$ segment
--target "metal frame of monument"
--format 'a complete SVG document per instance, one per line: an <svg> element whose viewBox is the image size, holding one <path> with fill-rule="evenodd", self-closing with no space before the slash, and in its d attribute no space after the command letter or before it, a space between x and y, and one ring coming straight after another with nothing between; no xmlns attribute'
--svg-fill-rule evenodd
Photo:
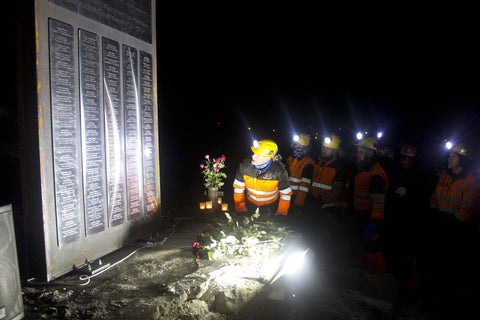
<svg viewBox="0 0 480 320"><path fill-rule="evenodd" d="M27 234L30 228L29 250L29 265L34 265L32 273L49 281L69 272L86 261L95 260L155 231L159 223L160 211L160 193L156 67L156 41L155 0L132 1L124 0L35 0L36 61L38 140L30 144L40 153L27 160L29 168L39 168L40 184L27 177L27 182L35 186L27 188L39 191L40 195L25 194Z"/></svg>

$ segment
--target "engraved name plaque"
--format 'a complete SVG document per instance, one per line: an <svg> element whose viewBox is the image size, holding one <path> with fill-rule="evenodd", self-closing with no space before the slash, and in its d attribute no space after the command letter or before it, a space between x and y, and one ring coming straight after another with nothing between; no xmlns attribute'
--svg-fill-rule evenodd
<svg viewBox="0 0 480 320"><path fill-rule="evenodd" d="M131 35L148 43L152 43L152 24L151 13L152 9L150 0L105 0L101 1L97 0L48 0L51 2L77 13Z"/></svg>
<svg viewBox="0 0 480 320"><path fill-rule="evenodd" d="M120 74L121 70L120 63L120 47L119 43L107 38L103 38L103 64L104 86L105 123L107 154L107 178L108 200L108 213L110 226L115 226L124 222L125 218L125 195L124 138L123 111L120 104L121 94L121 81Z"/></svg>
<svg viewBox="0 0 480 320"><path fill-rule="evenodd" d="M138 218L143 215L143 203L142 152L141 144L142 140L141 133L141 122L142 118L139 99L138 72L138 54L136 49L123 44L123 73L124 77L123 94L123 100L125 116L126 170L127 185L128 217L129 220Z"/></svg>
<svg viewBox="0 0 480 320"><path fill-rule="evenodd" d="M50 18L49 23L49 42L51 85L51 105L53 157L55 186L55 197L58 245L62 246L67 243L77 240L81 237L81 220L82 200L78 198L81 194L79 165L80 155L78 112L76 105L74 70L74 34L72 26Z"/></svg>
<svg viewBox="0 0 480 320"><path fill-rule="evenodd" d="M154 120L153 116L154 112L153 107L153 83L152 56L146 52L140 51L140 86L142 111L143 155L144 190L145 202L145 214L151 214L157 209L156 198L156 171L154 161L155 157L154 144Z"/></svg>
<svg viewBox="0 0 480 320"><path fill-rule="evenodd" d="M80 106L81 114L83 169L85 216L86 234L89 235L105 230L106 195L105 188L105 169L103 119L103 108L100 99L100 62L99 58L100 52L99 39L98 35L79 29L79 58L80 80Z"/></svg>

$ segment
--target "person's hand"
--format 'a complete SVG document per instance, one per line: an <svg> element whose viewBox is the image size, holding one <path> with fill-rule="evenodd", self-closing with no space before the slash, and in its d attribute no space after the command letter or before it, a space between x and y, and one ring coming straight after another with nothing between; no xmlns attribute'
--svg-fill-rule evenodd
<svg viewBox="0 0 480 320"><path fill-rule="evenodd" d="M404 187L398 187L395 191L396 194L400 196L404 196L407 192L407 189Z"/></svg>
<svg viewBox="0 0 480 320"><path fill-rule="evenodd" d="M370 222L365 228L363 234L363 238L365 242L370 242L368 241L377 240L373 238L375 238L375 235L377 235L376 239L377 237L378 239L377 230L378 224L375 222Z"/></svg>
<svg viewBox="0 0 480 320"><path fill-rule="evenodd" d="M371 241L378 240L380 236L383 232L384 227L384 223L383 220L371 220L369 224L365 227L363 235L363 238L365 242L369 242Z"/></svg>

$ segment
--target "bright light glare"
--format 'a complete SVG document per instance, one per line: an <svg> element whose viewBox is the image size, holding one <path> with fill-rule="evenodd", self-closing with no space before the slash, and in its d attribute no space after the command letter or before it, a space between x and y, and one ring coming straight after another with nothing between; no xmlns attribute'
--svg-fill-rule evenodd
<svg viewBox="0 0 480 320"><path fill-rule="evenodd" d="M235 273L234 273L230 270L229 266L213 271L210 275L210 278L215 280L215 281L220 287L225 289L234 287L243 283L245 280L241 278L237 278Z"/></svg>
<svg viewBox="0 0 480 320"><path fill-rule="evenodd" d="M378 132L377 134L377 138L382 138L383 134L382 132Z"/></svg>
<svg viewBox="0 0 480 320"><path fill-rule="evenodd" d="M253 143L254 148L258 148L259 146L259 144L257 140L254 140Z"/></svg>
<svg viewBox="0 0 480 320"><path fill-rule="evenodd" d="M272 278L277 272L279 270L281 261L280 256L272 256L265 259L263 259L263 263L259 266L261 266L261 274L265 276L267 278Z"/></svg>
<svg viewBox="0 0 480 320"><path fill-rule="evenodd" d="M282 273L287 274L295 272L302 266L304 259L306 252L307 254L308 248L306 251L302 252L298 252L289 257L284 267L283 268Z"/></svg>
<svg viewBox="0 0 480 320"><path fill-rule="evenodd" d="M364 135L360 132L359 131L356 135L357 140L362 140L363 136Z"/></svg>
<svg viewBox="0 0 480 320"><path fill-rule="evenodd" d="M450 150L453 146L453 145L449 140L445 145L448 150Z"/></svg>
<svg viewBox="0 0 480 320"><path fill-rule="evenodd" d="M298 135L294 135L293 139L295 142L299 142L300 138Z"/></svg>
<svg viewBox="0 0 480 320"><path fill-rule="evenodd" d="M327 136L324 140L325 144L330 144L331 143L331 139L328 137Z"/></svg>

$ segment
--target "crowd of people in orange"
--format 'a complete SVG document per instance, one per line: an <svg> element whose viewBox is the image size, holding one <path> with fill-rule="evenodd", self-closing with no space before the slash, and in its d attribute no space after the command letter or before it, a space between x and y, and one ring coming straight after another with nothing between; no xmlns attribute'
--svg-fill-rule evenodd
<svg viewBox="0 0 480 320"><path fill-rule="evenodd" d="M373 273L392 273L399 282L399 297L407 299L412 292L422 292L424 300L432 301L439 310L444 306L456 306L455 315L460 310L469 310L478 283L479 227L478 211L480 207L480 181L472 170L473 156L467 146L461 143L449 145L444 163L439 166L429 166L419 160L419 146L411 141L401 141L396 148L386 148L381 139L365 138L346 146L339 135L331 135L318 144L311 134L303 133L294 137L291 144L291 153L285 161L279 156L277 144L271 140L254 141L252 158L245 159L238 168L234 182L234 200L237 213L252 212L259 207L261 213L274 216L311 235L311 240L327 251L336 251L336 257L348 258L334 262L346 261L359 263Z"/></svg>

